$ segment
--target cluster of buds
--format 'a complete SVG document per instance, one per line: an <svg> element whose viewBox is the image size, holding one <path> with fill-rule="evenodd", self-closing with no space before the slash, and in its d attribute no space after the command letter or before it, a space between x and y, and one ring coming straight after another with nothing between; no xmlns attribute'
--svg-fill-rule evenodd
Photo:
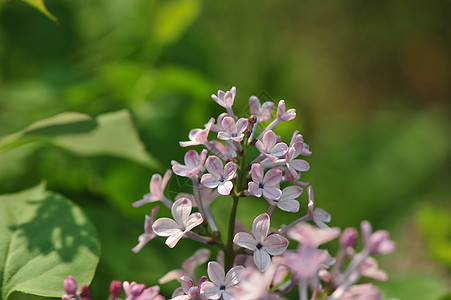
<svg viewBox="0 0 451 300"><path fill-rule="evenodd" d="M362 276L383 280L387 279L386 273L379 269L376 261L371 255L391 253L396 247L386 231L373 232L369 222L363 221L361 225L363 248L357 252L358 231L353 228L346 228L340 236L340 228L330 228L327 224L332 220L330 214L321 208L315 207L313 187L300 179L302 173L308 171L311 165L303 158L312 154L302 135L295 131L289 143L285 143L274 131L280 123L290 121L296 117L295 109L286 109L284 99L279 102L274 116L275 103L268 101L263 104L254 96L249 98L250 115L240 119L232 109L237 89L233 87L229 92L220 91L211 98L227 110L216 119L211 118L203 128L189 131L189 141L179 142L182 147L202 145L206 147L199 153L195 150L188 150L184 157L184 164L172 160L172 170L167 170L163 177L157 173L151 177L150 192L132 205L136 207L149 203L159 201L171 210L173 218L157 218L159 207L155 206L150 215L145 218L144 233L139 236L139 243L132 251L138 252L156 236L166 237L166 244L171 248L175 247L182 238L188 238L219 249L216 261L210 259L210 250L202 248L184 262L182 269L172 271L162 277L159 283L164 284L171 280L178 280L182 286L173 292L172 299L182 300L189 299L282 299L294 289L298 289L299 299L321 299L336 300L365 299L382 299L381 292L371 283L356 284ZM243 197L248 201L268 201L268 210L255 216L250 233L236 217L239 202ZM294 221L279 228L270 228L271 219L276 209L291 213L298 213L300 208L299 198L306 187L308 196L307 213ZM180 193L171 200L163 194L173 172L178 176L190 178L192 185L192 194ZM220 232L210 207L213 200L232 202L227 232ZM131 296L131 290L147 291L145 285L124 285L127 299L157 299L162 296ZM340 237L340 247L335 258L326 250L318 246ZM208 261L206 275L196 279L195 269ZM288 250L290 240L295 244ZM253 146L258 151L248 151ZM217 139L210 139L214 132Z"/></svg>

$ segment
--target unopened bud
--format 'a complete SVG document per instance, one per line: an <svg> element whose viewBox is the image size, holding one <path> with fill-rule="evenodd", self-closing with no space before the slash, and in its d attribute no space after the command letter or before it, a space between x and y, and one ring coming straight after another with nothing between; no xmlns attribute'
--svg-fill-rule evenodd
<svg viewBox="0 0 451 300"><path fill-rule="evenodd" d="M340 243L342 247L346 249L346 248L350 247L353 248L356 246L358 237L358 233L356 229L351 227L349 227L344 230L340 238Z"/></svg>
<svg viewBox="0 0 451 300"><path fill-rule="evenodd" d="M67 294L71 295L75 295L77 291L77 285L76 281L73 276L68 276L68 277L63 283L64 290L65 290Z"/></svg>
<svg viewBox="0 0 451 300"><path fill-rule="evenodd" d="M110 285L110 293L115 297L122 293L122 285L121 281L115 280L113 280Z"/></svg>

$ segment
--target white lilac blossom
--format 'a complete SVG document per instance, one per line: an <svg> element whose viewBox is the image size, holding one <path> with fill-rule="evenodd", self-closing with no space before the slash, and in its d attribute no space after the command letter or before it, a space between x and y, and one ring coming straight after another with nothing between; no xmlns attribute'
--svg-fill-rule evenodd
<svg viewBox="0 0 451 300"><path fill-rule="evenodd" d="M189 132L189 137L190 141L181 142L179 143L181 147L193 146L196 145L205 144L208 140L208 135L211 127L214 123L214 118L211 118L207 124L205 125L205 129L194 129Z"/></svg>
<svg viewBox="0 0 451 300"><path fill-rule="evenodd" d="M287 153L288 149L288 147L285 143L281 142L276 144L277 140L277 138L275 134L272 130L268 130L263 136L262 139L257 141L255 145L260 152L268 158L273 161L274 161L283 156Z"/></svg>
<svg viewBox="0 0 451 300"><path fill-rule="evenodd" d="M201 248L195 252L192 256L185 260L182 265L182 269L178 269L170 271L159 280L160 285L176 279L179 280L182 276L186 276L192 279L196 279L195 273L195 269L204 263L209 259L210 255L210 250L205 248Z"/></svg>
<svg viewBox="0 0 451 300"><path fill-rule="evenodd" d="M152 228L154 222L157 214L159 210L159 206L156 206L152 209L151 216L145 215L144 233L140 235L138 239L139 241L138 245L133 248L132 251L136 253L138 253L144 246L146 244L156 236L156 235Z"/></svg>
<svg viewBox="0 0 451 300"><path fill-rule="evenodd" d="M298 212L300 206L299 201L295 200L302 194L303 189L301 187L297 186L288 186L282 190L282 194L280 198L277 200L272 200L268 201L273 205L276 205L279 209L290 212Z"/></svg>
<svg viewBox="0 0 451 300"><path fill-rule="evenodd" d="M321 208L315 208L314 205L314 200L313 187L309 186L307 191L308 193L308 200L309 198L308 207L308 214L313 222L319 227L325 229L329 228L327 224L324 223L329 223L331 220L331 215L323 209Z"/></svg>
<svg viewBox="0 0 451 300"><path fill-rule="evenodd" d="M260 164L254 163L251 169L252 181L248 183L248 190L251 195L258 197L262 196L270 200L278 199L281 197L282 193L280 189L280 184L282 177L282 171L279 169L271 169L264 175L263 169Z"/></svg>
<svg viewBox="0 0 451 300"><path fill-rule="evenodd" d="M271 114L275 107L273 102L269 101L265 102L261 106L259 99L255 96L251 96L249 99L249 106L252 114L256 116L257 118L257 122L262 122L266 121L271 120L274 118Z"/></svg>
<svg viewBox="0 0 451 300"><path fill-rule="evenodd" d="M292 289L297 289L300 300L382 300L381 292L369 283L357 284L363 276L379 280L387 280L387 274L378 268L377 262L372 255L389 253L395 249L395 243L390 240L388 232L383 230L372 232L371 224L364 220L361 225L363 248L359 253L356 248L358 236L356 229L347 228L340 237L339 249L333 258L327 250L318 247L340 236L340 229L326 225L332 220L330 214L323 209L315 207L313 188L299 178L311 167L306 160L298 158L311 156L310 147L298 131L294 132L288 145L274 131L280 123L295 119L296 109L286 109L285 100L278 101L277 112L273 112L275 103L268 101L263 104L254 96L249 98L250 115L236 116L232 108L236 95L236 88L232 87L228 92L219 91L211 98L228 111L210 119L203 129L194 129L189 132L189 141L180 141L180 146L204 146L204 150L189 150L184 157L184 165L172 160L172 168L175 175L189 177L192 190L178 193L174 200L165 197L164 192L172 173L169 169L163 177L158 174L153 175L150 184L150 193L132 205L137 207L150 202L161 201L171 210L173 219L165 218L155 219L159 207L154 207L150 216L146 216L144 231L133 251L137 252L156 235L167 237L166 244L172 249L183 236L218 249L218 261L209 261L206 272L210 278L203 276L197 281L196 273L210 258L210 250L201 248L185 261L181 268L169 272L160 279L160 285L175 279L182 285L173 292L172 299L178 300L199 299L219 299L262 300L283 299ZM250 233L237 217L239 203L245 201L256 207L262 207L257 202L265 200L253 198L248 195L265 198L270 205L267 213L257 212ZM125 300L162 300L158 286L148 288L143 284L124 281ZM224 195L231 195L222 200L231 204L227 232L222 232L217 226L210 205L213 200ZM280 214L299 211L300 204L306 202L308 212L282 228L270 228L271 219L276 207L282 210ZM79 294L74 277L70 277L62 283L66 293L62 300L90 300L89 289L85 286ZM121 282L115 281L111 283L109 300L121 300ZM298 244L297 249L288 249L289 239ZM209 131L217 132L216 139L208 141ZM303 187L308 187L307 199L301 197ZM266 127L260 123L271 120L270 124ZM191 213L194 206L199 212ZM199 225L195 232L190 230Z"/></svg>
<svg viewBox="0 0 451 300"><path fill-rule="evenodd" d="M157 235L167 237L166 244L172 249L182 237L193 228L199 225L204 221L200 213L196 212L196 213L191 214L192 206L191 201L186 198L182 198L176 201L175 201L171 209L174 220L167 218L161 218L155 221L152 227L153 230Z"/></svg>
<svg viewBox="0 0 451 300"><path fill-rule="evenodd" d="M202 184L209 188L217 188L219 194L224 195L229 195L233 187L233 183L231 181L236 175L237 165L232 162L228 162L224 167L222 161L218 157L214 156L208 156L205 166L210 174L204 174L201 179Z"/></svg>
<svg viewBox="0 0 451 300"><path fill-rule="evenodd" d="M221 126L222 127L218 133L217 137L219 139L227 141L227 140L231 140L235 142L240 142L243 140L244 136L243 132L246 130L248 124L248 120L241 117L238 121L234 122L236 121L231 117L227 116L222 119Z"/></svg>
<svg viewBox="0 0 451 300"><path fill-rule="evenodd" d="M170 170L167 170L162 178L160 174L154 174L151 179L150 184L150 193L146 194L142 199L133 203L133 207L138 207L150 202L161 201L167 206L172 204L163 194L165 189L168 182L171 177L172 173Z"/></svg>
<svg viewBox="0 0 451 300"><path fill-rule="evenodd" d="M218 95L211 94L213 95L211 96L214 101L220 105L225 108L231 108L234 102L234 100L236 93L236 88L237 87L233 86L230 91L225 92L221 90L218 90Z"/></svg>
<svg viewBox="0 0 451 300"><path fill-rule="evenodd" d="M218 299L222 297L225 300L233 299L230 293L230 289L234 286L239 283L240 279L240 273L244 270L244 266L236 266L232 268L225 274L224 268L217 262L208 262L207 274L211 282L209 281L202 283L201 288L201 295L208 299Z"/></svg>
<svg viewBox="0 0 451 300"><path fill-rule="evenodd" d="M270 218L268 214L264 213L256 217L252 225L252 235L245 232L240 232L235 235L234 240L235 244L253 251L254 262L259 270L264 271L267 269L271 261L270 255L281 255L287 248L289 241L279 234L272 234L268 235L270 224Z"/></svg>
<svg viewBox="0 0 451 300"><path fill-rule="evenodd" d="M201 170L207 156L208 151L205 148L200 155L194 150L190 150L185 154L184 158L185 166L173 160L171 163L173 171L176 175L187 177L192 177L197 175Z"/></svg>
<svg viewBox="0 0 451 300"><path fill-rule="evenodd" d="M180 279L181 287L175 290L172 296L171 300L182 300L199 299L200 297L200 287L203 283L207 281L209 279L205 276L202 276L197 285L195 285L194 281L188 276L181 276Z"/></svg>

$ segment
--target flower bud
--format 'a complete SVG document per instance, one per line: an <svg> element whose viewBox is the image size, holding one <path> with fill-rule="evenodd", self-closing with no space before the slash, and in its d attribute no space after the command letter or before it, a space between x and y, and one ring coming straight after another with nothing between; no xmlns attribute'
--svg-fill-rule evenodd
<svg viewBox="0 0 451 300"><path fill-rule="evenodd" d="M64 290L65 290L67 294L71 295L75 295L77 291L77 285L76 281L73 276L68 276L68 277L63 283Z"/></svg>
<svg viewBox="0 0 451 300"><path fill-rule="evenodd" d="M349 247L354 248L356 245L358 237L358 233L356 229L351 227L344 229L343 233L340 238L340 242L341 246L345 249Z"/></svg>
<svg viewBox="0 0 451 300"><path fill-rule="evenodd" d="M110 285L110 292L113 296L114 297L118 296L122 291L122 285L121 281L115 280L113 280Z"/></svg>

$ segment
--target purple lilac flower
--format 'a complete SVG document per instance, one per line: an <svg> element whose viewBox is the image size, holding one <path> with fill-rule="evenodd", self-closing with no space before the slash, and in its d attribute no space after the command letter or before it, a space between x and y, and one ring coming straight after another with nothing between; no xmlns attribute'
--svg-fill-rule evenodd
<svg viewBox="0 0 451 300"><path fill-rule="evenodd" d="M259 99L255 96L253 96L249 98L249 106L252 114L256 116L257 118L257 122L262 122L266 121L271 120L274 118L271 114L274 109L274 103L270 101L264 102L261 106Z"/></svg>
<svg viewBox="0 0 451 300"><path fill-rule="evenodd" d="M157 214L159 210L159 206L156 206L152 209L151 216L145 215L144 233L140 235L138 239L139 241L138 245L133 248L132 251L136 253L138 253L144 246L146 244L156 236L156 235L152 228L154 222Z"/></svg>
<svg viewBox="0 0 451 300"><path fill-rule="evenodd" d="M298 212L300 206L299 202L295 199L300 196L303 190L301 187L297 186L288 186L282 190L282 194L280 198L277 200L270 200L269 202L273 205L275 205L282 210L290 212Z"/></svg>
<svg viewBox="0 0 451 300"><path fill-rule="evenodd" d="M282 177L282 171L279 169L271 169L264 175L263 169L259 163L253 163L251 170L252 180L248 185L248 190L250 194L260 198L263 195L266 199L271 200L278 199L281 197L282 193L279 187Z"/></svg>
<svg viewBox="0 0 451 300"><path fill-rule="evenodd" d="M167 218L161 218L155 221L152 228L155 233L160 236L168 237L166 240L166 244L172 249L182 237L193 228L199 225L204 221L200 213L197 212L192 214L191 215L192 205L190 200L186 198L182 198L176 201L175 201L171 209L174 220Z"/></svg>
<svg viewBox="0 0 451 300"><path fill-rule="evenodd" d="M225 108L229 108L232 107L236 93L236 88L237 87L233 86L230 91L225 92L221 90L218 90L218 95L214 95L214 94L211 96L214 101Z"/></svg>
<svg viewBox="0 0 451 300"><path fill-rule="evenodd" d="M314 200L313 187L309 186L307 192L308 190L308 214L313 222L319 227L324 229L328 229L329 227L324 223L329 223L331 220L331 215L323 209L314 207Z"/></svg>
<svg viewBox="0 0 451 300"><path fill-rule="evenodd" d="M197 175L201 170L207 156L208 150L204 149L200 155L194 150L190 150L185 154L184 159L185 165L183 165L174 160L171 162L173 171L177 175L187 177L192 177Z"/></svg>
<svg viewBox="0 0 451 300"><path fill-rule="evenodd" d="M232 268L225 274L224 268L217 262L209 262L207 270L208 276L211 281L204 282L201 286L201 295L208 299L218 299L222 297L224 300L228 300L232 299L229 289L239 283L240 279L240 273L244 270L244 266L236 266Z"/></svg>
<svg viewBox="0 0 451 300"><path fill-rule="evenodd" d="M235 235L234 239L234 243L241 247L246 248L254 252L253 254L254 262L259 270L264 271L267 269L271 261L270 255L281 255L287 248L289 241L279 234L274 234L268 235L270 224L270 218L268 214L264 213L255 218L252 227L252 235L245 232L240 232Z"/></svg>
<svg viewBox="0 0 451 300"><path fill-rule="evenodd" d="M151 179L150 184L150 193L146 194L142 199L133 203L133 207L138 207L143 205L147 203L158 201L168 202L169 201L163 194L167 184L172 174L171 170L167 170L162 178L160 174L154 174Z"/></svg>
<svg viewBox="0 0 451 300"><path fill-rule="evenodd" d="M205 144L208 140L208 135L211 127L214 123L214 118L211 118L207 124L205 125L205 129L194 129L190 131L189 136L190 141L181 142L179 143L181 147L193 146L196 145Z"/></svg>
<svg viewBox="0 0 451 300"><path fill-rule="evenodd" d="M269 130L263 135L262 139L257 141L255 145L259 151L272 161L274 161L283 156L287 153L288 149L288 146L284 143L281 142L276 144L277 140L276 134L273 131Z"/></svg>
<svg viewBox="0 0 451 300"><path fill-rule="evenodd" d="M244 137L244 133L243 133L246 129L248 124L248 120L244 118L240 118L239 120L235 122L235 120L231 117L227 116L222 119L221 125L222 127L217 136L218 138L219 139L227 141L227 140L231 140L235 142L240 142L242 141Z"/></svg>
<svg viewBox="0 0 451 300"><path fill-rule="evenodd" d="M232 162L228 162L224 168L222 161L218 157L214 156L209 156L205 165L210 174L204 174L201 179L202 184L209 188L217 188L218 192L222 195L229 195L233 187L233 183L231 181L236 175L237 165Z"/></svg>

